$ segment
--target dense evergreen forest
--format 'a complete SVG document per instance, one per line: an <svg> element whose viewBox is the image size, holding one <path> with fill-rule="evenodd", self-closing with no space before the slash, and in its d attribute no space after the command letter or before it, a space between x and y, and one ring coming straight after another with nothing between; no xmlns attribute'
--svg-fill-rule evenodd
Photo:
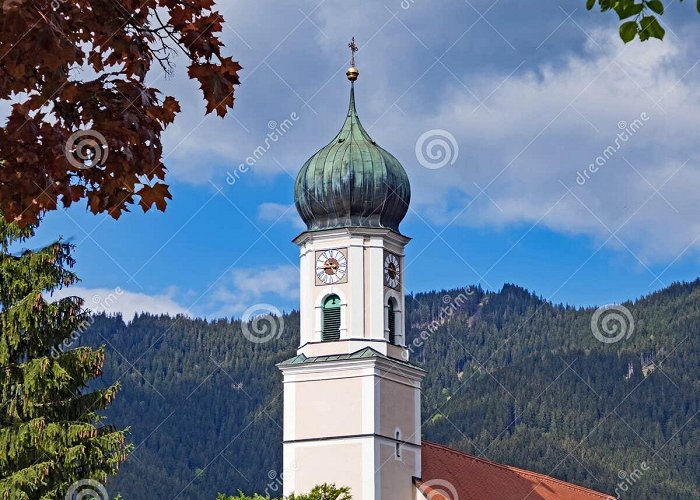
<svg viewBox="0 0 700 500"><path fill-rule="evenodd" d="M700 499L700 420L695 418L700 408L700 281L675 285L626 305L634 316L634 327L629 338L606 344L592 336L591 318L595 309L553 305L517 286L507 285L497 293L476 288L423 293L407 296L407 324L413 360L428 370L423 393L424 438L497 461L537 471L626 498L643 499ZM293 355L298 340L298 311L285 315L283 335L264 344L253 344L242 335L240 322L233 320L210 321L180 317L140 315L127 325L120 317L99 316L81 342L93 345L107 344L108 356L101 382L106 385L120 379L123 388L107 415L118 426L131 426L131 438L136 450L108 486L112 496L119 492L127 499L174 498L212 500L218 492L256 491L279 495L281 458L281 378L275 364Z"/></svg>

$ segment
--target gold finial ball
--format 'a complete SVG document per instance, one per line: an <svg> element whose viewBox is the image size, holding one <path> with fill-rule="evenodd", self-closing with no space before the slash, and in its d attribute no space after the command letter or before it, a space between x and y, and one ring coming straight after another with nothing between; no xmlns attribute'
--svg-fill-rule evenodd
<svg viewBox="0 0 700 500"><path fill-rule="evenodd" d="M356 81L359 75L359 71L357 67L353 66L352 66L347 70L346 75L349 81L353 82Z"/></svg>

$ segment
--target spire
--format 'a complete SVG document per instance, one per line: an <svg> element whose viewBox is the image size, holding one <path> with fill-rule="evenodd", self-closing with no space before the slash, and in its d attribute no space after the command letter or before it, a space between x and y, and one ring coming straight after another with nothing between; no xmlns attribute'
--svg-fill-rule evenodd
<svg viewBox="0 0 700 500"><path fill-rule="evenodd" d="M357 114L355 102L354 88L354 84L351 85L350 98L348 112L348 117L353 117L357 118Z"/></svg>
<svg viewBox="0 0 700 500"><path fill-rule="evenodd" d="M346 118L339 132L334 141L340 140L341 143L346 140L355 141L366 141L374 145L376 145L375 141L371 138L369 134L364 128L361 123L357 113L356 107L354 87L354 82L351 81L350 97L347 114Z"/></svg>

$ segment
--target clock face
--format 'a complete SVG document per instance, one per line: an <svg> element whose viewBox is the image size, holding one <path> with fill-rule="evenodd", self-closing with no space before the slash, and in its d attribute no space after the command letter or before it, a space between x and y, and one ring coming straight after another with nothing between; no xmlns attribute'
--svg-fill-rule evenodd
<svg viewBox="0 0 700 500"><path fill-rule="evenodd" d="M347 266L347 258L344 249L332 249L320 252L317 252L315 269L316 279L316 283L320 285L335 284L345 280L346 282Z"/></svg>
<svg viewBox="0 0 700 500"><path fill-rule="evenodd" d="M399 258L395 255L390 253L386 253L384 259L384 281L385 285L394 288L399 288L400 283L401 272Z"/></svg>

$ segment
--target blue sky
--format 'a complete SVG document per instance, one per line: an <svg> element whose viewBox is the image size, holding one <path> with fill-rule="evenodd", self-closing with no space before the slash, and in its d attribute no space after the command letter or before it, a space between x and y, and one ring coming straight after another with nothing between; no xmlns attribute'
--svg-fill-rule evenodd
<svg viewBox="0 0 700 500"><path fill-rule="evenodd" d="M497 290L506 282L517 283L555 302L583 305L614 303L649 293L675 281L696 279L700 245L699 160L696 145L700 98L700 48L694 4L674 2L666 7L667 40L625 45L618 39L616 16L586 12L584 2L449 1L301 1L288 5L265 0L257 2L222 2L227 50L244 65L235 111L224 119L206 115L196 82L187 81L182 59L171 78L154 70L149 83L180 99L183 111L165 135L164 147L173 197L166 212L142 214L138 207L118 221L87 213L83 204L47 216L37 235L37 244L62 235L77 244L78 272L84 281L73 292L85 296L89 307L100 310L104 297L119 288L119 297L109 309L130 315L139 310L207 316L237 316L254 304L269 303L286 310L296 307L298 296L297 248L290 241L302 229L293 204L293 178L305 160L333 137L345 116L349 87L344 75L348 57L347 41L354 35L360 47L356 60L361 72L356 91L359 116L374 139L400 159L412 181L413 203L401 231L414 239L408 247L405 278L409 292L477 284ZM416 142L436 135L448 144L446 165L436 169ZM285 119L292 125L250 168L234 173Z"/></svg>

